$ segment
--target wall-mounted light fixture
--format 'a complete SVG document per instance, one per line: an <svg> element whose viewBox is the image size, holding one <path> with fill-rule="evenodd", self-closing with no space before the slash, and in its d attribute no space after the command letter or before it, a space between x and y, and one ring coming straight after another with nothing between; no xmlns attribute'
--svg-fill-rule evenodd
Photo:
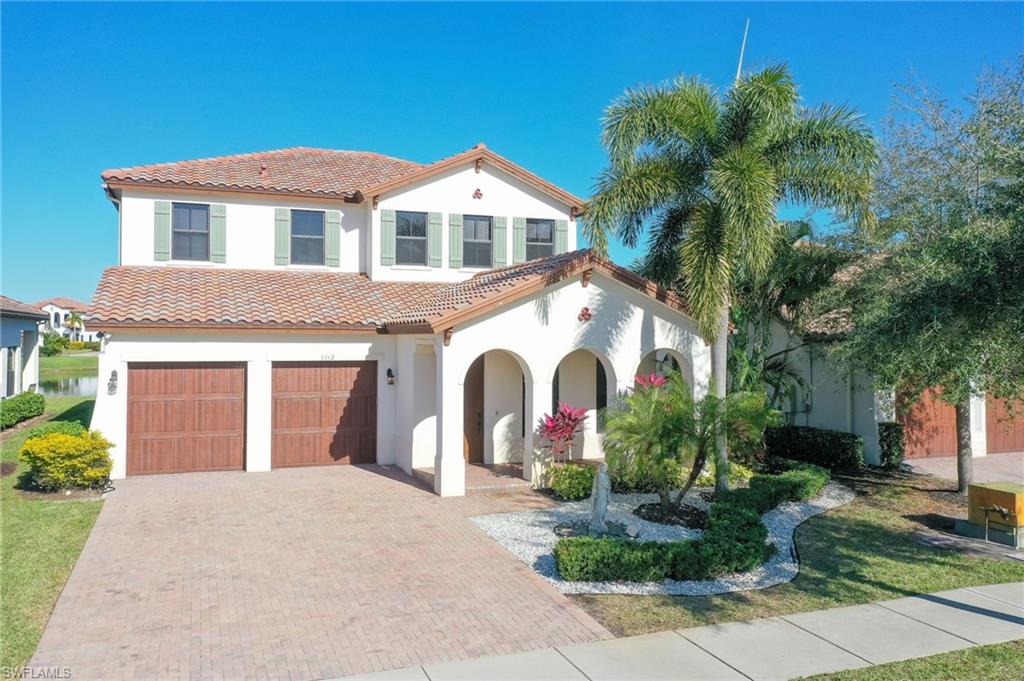
<svg viewBox="0 0 1024 681"><path fill-rule="evenodd" d="M117 391L118 373L116 370L112 370L110 376L107 386L108 394L113 396Z"/></svg>
<svg viewBox="0 0 1024 681"><path fill-rule="evenodd" d="M386 383L389 385L394 385L396 381L395 375L392 369L388 368L386 371Z"/></svg>

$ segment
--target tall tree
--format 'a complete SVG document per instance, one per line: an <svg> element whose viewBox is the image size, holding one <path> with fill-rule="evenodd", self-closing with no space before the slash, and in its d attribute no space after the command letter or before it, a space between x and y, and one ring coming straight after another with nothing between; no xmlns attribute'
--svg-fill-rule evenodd
<svg viewBox="0 0 1024 681"><path fill-rule="evenodd" d="M831 208L841 220L853 221L862 229L873 228L874 218L869 201L877 155L874 139L858 114L849 108L824 105L813 108L801 107L796 84L785 66L775 66L741 77L724 94L696 78L680 77L668 84L629 90L607 109L601 136L611 164L598 178L593 196L583 215L585 235L600 254L606 251L609 236L615 235L632 248L647 235L647 253L639 267L644 274L660 283L682 289L701 332L711 344L713 384L717 395L723 398L727 389L726 368L729 309L739 268L761 274L768 269L779 230L776 210L783 200L813 208ZM715 458L716 489L728 488L728 456L724 437L718 439Z"/></svg>
<svg viewBox="0 0 1024 681"><path fill-rule="evenodd" d="M973 477L970 432L970 396L981 393L1013 400L1024 398L1024 229L1024 62L1023 58L1013 67L1003 70L986 69L964 107L954 107L920 84L903 86L886 129L879 196L880 228L873 244L884 252L868 259L859 276L838 284L822 301L826 309L848 309L852 328L845 340L834 347L833 355L847 367L872 372L879 386L898 389L911 398L934 386L941 388L940 398L955 407L958 463L958 491L965 492Z"/></svg>

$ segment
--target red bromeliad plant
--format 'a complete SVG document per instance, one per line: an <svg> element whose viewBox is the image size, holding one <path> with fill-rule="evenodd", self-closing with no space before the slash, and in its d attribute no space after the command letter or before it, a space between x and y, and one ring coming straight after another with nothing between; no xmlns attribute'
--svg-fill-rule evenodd
<svg viewBox="0 0 1024 681"><path fill-rule="evenodd" d="M576 408L561 402L553 415L545 415L539 420L537 432L544 443L541 448L549 450L555 460L571 451L576 434L580 432L587 417L585 408Z"/></svg>
<svg viewBox="0 0 1024 681"><path fill-rule="evenodd" d="M647 388L647 387L654 388L666 385L667 380L664 376L654 373L652 373L646 376L642 375L635 375L635 383L638 388L642 387Z"/></svg>

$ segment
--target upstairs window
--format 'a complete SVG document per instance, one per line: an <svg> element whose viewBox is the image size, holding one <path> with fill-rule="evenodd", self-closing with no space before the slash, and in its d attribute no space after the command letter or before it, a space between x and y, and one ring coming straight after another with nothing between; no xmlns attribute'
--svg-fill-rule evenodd
<svg viewBox="0 0 1024 681"><path fill-rule="evenodd" d="M427 213L421 212L397 211L395 215L396 225L396 242L395 263L401 265L427 265Z"/></svg>
<svg viewBox="0 0 1024 681"><path fill-rule="evenodd" d="M172 203L172 252L171 256L173 260L184 260L205 261L209 260L209 206L205 204Z"/></svg>
<svg viewBox="0 0 1024 681"><path fill-rule="evenodd" d="M526 257L529 260L553 255L554 220L526 219Z"/></svg>
<svg viewBox="0 0 1024 681"><path fill-rule="evenodd" d="M464 215L463 220L464 237L463 242L463 266L470 267L488 268L492 266L492 218L488 216L480 216Z"/></svg>
<svg viewBox="0 0 1024 681"><path fill-rule="evenodd" d="M323 211L291 210L291 263L305 265L325 265L324 229L325 216Z"/></svg>

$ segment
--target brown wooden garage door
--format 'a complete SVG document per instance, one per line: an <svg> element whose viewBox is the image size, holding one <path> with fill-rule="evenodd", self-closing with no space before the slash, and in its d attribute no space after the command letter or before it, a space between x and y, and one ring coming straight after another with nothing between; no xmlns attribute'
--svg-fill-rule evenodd
<svg viewBox="0 0 1024 681"><path fill-rule="evenodd" d="M272 369L272 466L276 468L295 466L357 463L373 463L376 459L376 434L377 394L376 361L336 362L274 363Z"/></svg>
<svg viewBox="0 0 1024 681"><path fill-rule="evenodd" d="M906 458L917 458L951 456L956 455L957 443L955 409L938 398L938 390L932 389L925 392L907 411L903 411L902 404L898 403L899 418L904 425Z"/></svg>
<svg viewBox="0 0 1024 681"><path fill-rule="evenodd" d="M1006 402L1000 399L994 400L989 399L986 406L987 435L986 440L987 452L993 454L999 453L1024 452L1024 405L1017 404L1014 409L1012 418Z"/></svg>
<svg viewBox="0 0 1024 681"><path fill-rule="evenodd" d="M127 385L128 419L127 475L242 469L244 462L245 434L245 366L241 364L160 363L156 364L129 364Z"/></svg>

